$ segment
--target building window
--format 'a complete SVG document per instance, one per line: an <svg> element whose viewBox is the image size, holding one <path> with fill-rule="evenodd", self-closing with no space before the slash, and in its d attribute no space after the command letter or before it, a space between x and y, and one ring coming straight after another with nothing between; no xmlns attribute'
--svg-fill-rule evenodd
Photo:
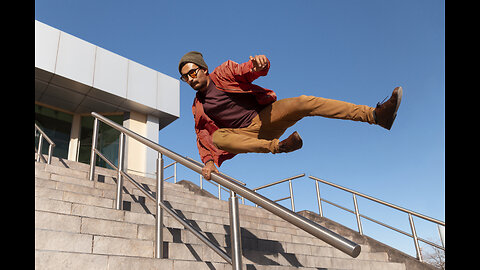
<svg viewBox="0 0 480 270"><path fill-rule="evenodd" d="M119 138L120 132L103 123L100 120L97 148L100 152L116 166L118 166L118 158ZM78 161L84 163L90 163L90 159L92 143L93 128L94 118L91 116L82 116L81 119L80 144L79 149ZM121 115L109 115L105 117L123 126L123 114ZM96 166L112 169L104 160L97 156L96 162Z"/></svg>
<svg viewBox="0 0 480 270"><path fill-rule="evenodd" d="M73 115L36 104L35 105L35 122L47 135L56 145L53 151L53 155L60 158L67 159L70 139L70 134L72 125ZM48 154L48 149L49 145L45 140L42 144L42 154ZM39 132L35 137L35 147L38 147Z"/></svg>

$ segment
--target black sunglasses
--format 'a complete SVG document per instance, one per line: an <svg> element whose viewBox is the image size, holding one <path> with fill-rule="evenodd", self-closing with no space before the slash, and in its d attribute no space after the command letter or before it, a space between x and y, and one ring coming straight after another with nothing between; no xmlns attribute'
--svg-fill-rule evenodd
<svg viewBox="0 0 480 270"><path fill-rule="evenodd" d="M182 74L180 78L182 81L187 82L188 80L188 76L189 76L193 79L197 78L198 70L201 68L199 67L195 69L193 69L189 71L185 74Z"/></svg>

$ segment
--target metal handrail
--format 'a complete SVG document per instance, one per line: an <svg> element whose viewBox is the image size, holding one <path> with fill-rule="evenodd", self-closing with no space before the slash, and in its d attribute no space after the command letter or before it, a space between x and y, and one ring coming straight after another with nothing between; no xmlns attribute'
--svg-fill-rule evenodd
<svg viewBox="0 0 480 270"><path fill-rule="evenodd" d="M445 248L417 236L415 227L412 216L415 216L442 226L445 226L445 222L427 216L384 201L362 193L341 186L327 181L313 176L308 176L315 181L317 196L317 200L319 208L319 213L323 218L323 213L321 203L323 201L351 213L356 215L359 233L363 235L363 231L360 217L362 217L378 224L413 238L417 256L420 261L423 261L420 247L418 241L420 241L440 249L445 250ZM399 229L376 220L370 217L360 214L356 197L357 195L375 202L403 212L408 214L410 225L412 232L411 234L403 231ZM329 201L320 197L318 182L320 182L353 194L353 199L355 210L353 211L344 207Z"/></svg>
<svg viewBox="0 0 480 270"><path fill-rule="evenodd" d="M360 254L361 246L354 242L292 211L249 189L236 182L234 179L223 174L224 173L211 173L211 179L215 182L225 187L231 191L230 217L231 223L231 230L239 230L231 232L232 248L232 253L233 257L232 262L233 269L241 269L241 243L239 238L240 234L238 216L233 215L238 214L238 205L233 198L237 198L234 194L238 194L247 199L303 230L322 240L352 257L356 257ZM96 138L98 133L98 120L101 121L124 134L157 151L159 154L164 155L176 161L186 167L198 173L202 172L203 164L198 164L126 128L92 111L91 115L95 118L94 127L94 135L92 139L92 151L91 155L90 180L93 180L95 159ZM169 208L159 202L158 204L164 209ZM126 175L123 171L119 170L119 175ZM121 183L120 178L116 183ZM158 168L163 168L163 165Z"/></svg>
<svg viewBox="0 0 480 270"><path fill-rule="evenodd" d="M163 183L164 179L163 171L165 168L163 164L163 158L160 153L157 162L157 187L156 196L154 196L141 185L126 173L123 168L125 134L121 131L119 145L119 156L118 167L116 166L97 149L96 150L99 122L98 124L98 119L114 128L117 128L111 124L115 122L107 122L108 118L91 114L95 117L94 122L94 133L92 139L92 149L89 176L89 180L93 181L95 168L94 167L96 154L117 172L117 188L115 204L115 209L122 210L122 201L123 177L127 178L130 182L150 199L156 202L157 206L156 225L156 234L155 257L160 259L163 255L163 213L160 208L164 210L215 252L230 264L233 264L232 260L228 254L211 241L204 235L195 228L185 219L181 216L172 208L163 202Z"/></svg>
<svg viewBox="0 0 480 270"><path fill-rule="evenodd" d="M299 175L287 178L268 184L252 189L252 191L257 192L258 190L273 186L284 182L289 181L289 186L290 196L285 197L280 199L275 200L275 202L284 201L282 200L290 199L291 203L292 211L296 212L295 211L295 208L293 191L292 180L300 178L306 175L305 174L305 173ZM258 207L257 203L256 205L255 203L255 207Z"/></svg>
<svg viewBox="0 0 480 270"><path fill-rule="evenodd" d="M48 157L47 164L51 164L51 161L53 149L55 146L55 144L39 126L35 123L35 134L37 130L40 133L38 146L37 153L37 157L36 161L39 162L41 157L43 158L42 154L41 153L43 139L45 139L49 144Z"/></svg>

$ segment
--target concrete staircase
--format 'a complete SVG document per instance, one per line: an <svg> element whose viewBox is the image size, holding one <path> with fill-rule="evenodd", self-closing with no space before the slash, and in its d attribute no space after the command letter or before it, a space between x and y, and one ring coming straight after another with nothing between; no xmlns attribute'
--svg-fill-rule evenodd
<svg viewBox="0 0 480 270"><path fill-rule="evenodd" d="M155 205L152 201L146 200L143 194L125 179L124 192L124 210L114 210L116 171L96 167L95 181L88 181L89 165L60 159L53 157L51 165L35 162L35 269L42 269L175 269L213 269L230 270L231 266L186 230L175 220L166 214L164 218L164 259L154 259L154 221ZM296 269L326 269L330 270L351 269L383 269L401 270L408 269L405 263L390 262L388 252L379 252L368 245L362 245L362 253L356 258L350 257L263 209L240 204L240 219L243 253L243 262L245 269L273 269L277 270ZM228 203L217 199L201 196L181 185L166 182L164 199L194 226L205 233L212 241L217 243L230 254ZM155 190L155 179L131 175L149 190ZM434 269L425 265L425 269Z"/></svg>

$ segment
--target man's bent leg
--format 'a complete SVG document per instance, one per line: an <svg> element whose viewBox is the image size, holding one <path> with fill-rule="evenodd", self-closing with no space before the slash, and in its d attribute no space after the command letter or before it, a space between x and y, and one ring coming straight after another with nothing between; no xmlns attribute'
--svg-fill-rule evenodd
<svg viewBox="0 0 480 270"><path fill-rule="evenodd" d="M224 128L216 131L212 136L213 144L218 148L225 151L236 154L243 153L249 153L253 152L258 153L277 153L278 149L279 139L268 140L264 139L259 139L256 133L243 130L242 128L237 129L229 128Z"/></svg>
<svg viewBox="0 0 480 270"><path fill-rule="evenodd" d="M234 154L255 152L256 153L279 153L279 138L281 134L277 137L267 138L260 138L259 134L262 124L257 114L248 127L244 128L222 128L213 133L212 139L215 146L220 149Z"/></svg>

